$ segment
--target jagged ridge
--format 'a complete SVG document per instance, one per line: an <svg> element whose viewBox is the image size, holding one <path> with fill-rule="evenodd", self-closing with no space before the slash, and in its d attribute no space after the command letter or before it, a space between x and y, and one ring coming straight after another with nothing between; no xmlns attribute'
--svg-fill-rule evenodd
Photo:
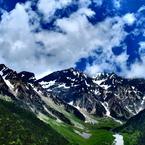
<svg viewBox="0 0 145 145"><path fill-rule="evenodd" d="M84 121L85 121L85 117L75 108L66 103L62 100L56 96L44 90L39 84L35 83L35 76L33 73L25 72L18 73L8 68L4 65L2 64L0 67L0 93L1 95L5 96L5 99L9 99L8 100L13 102L17 105L23 108L25 108L31 111L41 118L43 116L42 115L55 120L59 120L71 125L73 124L71 120L65 115L65 112L69 112L73 113L76 117ZM57 109L57 106L62 109ZM62 110L64 110L64 113L62 113ZM52 106L56 106L55 108Z"/></svg>
<svg viewBox="0 0 145 145"><path fill-rule="evenodd" d="M36 81L37 82L41 84L46 90L53 93L54 94L59 96L60 98L78 108L85 109L91 114L101 117L106 116L111 116L122 120L126 120L140 111L145 108L144 93L145 95L145 80L143 79L126 79L116 75L117 74L111 73L101 73L94 77L93 78L89 77L81 71L78 71L72 68L69 69L55 72L51 74L46 76L43 78Z"/></svg>

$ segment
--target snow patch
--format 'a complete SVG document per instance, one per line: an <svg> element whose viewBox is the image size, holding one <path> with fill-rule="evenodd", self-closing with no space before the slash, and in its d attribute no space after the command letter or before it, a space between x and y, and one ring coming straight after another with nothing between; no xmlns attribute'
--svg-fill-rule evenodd
<svg viewBox="0 0 145 145"><path fill-rule="evenodd" d="M109 106L108 108L108 103L106 102L102 103L101 101L101 103L105 109L106 111L106 116L111 117L110 115Z"/></svg>
<svg viewBox="0 0 145 145"><path fill-rule="evenodd" d="M10 82L9 80L4 79L4 80L8 87L12 90L14 89L14 87Z"/></svg>
<svg viewBox="0 0 145 145"><path fill-rule="evenodd" d="M3 71L6 69L4 68L0 71L0 75L3 76Z"/></svg>
<svg viewBox="0 0 145 145"><path fill-rule="evenodd" d="M80 86L80 84L74 84L76 85L72 85L75 87Z"/></svg>
<svg viewBox="0 0 145 145"><path fill-rule="evenodd" d="M114 75L113 73L110 77L110 80Z"/></svg>
<svg viewBox="0 0 145 145"><path fill-rule="evenodd" d="M134 116L136 114L130 109L129 108L127 105L126 107L130 113L131 112Z"/></svg>
<svg viewBox="0 0 145 145"><path fill-rule="evenodd" d="M88 75L84 74L84 77L87 78L87 76Z"/></svg>
<svg viewBox="0 0 145 145"><path fill-rule="evenodd" d="M70 80L74 82L76 80L74 79L69 78L72 79Z"/></svg>
<svg viewBox="0 0 145 145"><path fill-rule="evenodd" d="M85 83L89 88L90 86L86 81L85 79Z"/></svg>
<svg viewBox="0 0 145 145"><path fill-rule="evenodd" d="M103 82L107 80L105 79L101 79L103 80L93 80L94 83L98 85L99 85Z"/></svg>
<svg viewBox="0 0 145 145"><path fill-rule="evenodd" d="M102 87L106 90L111 86L108 85L99 85Z"/></svg>
<svg viewBox="0 0 145 145"><path fill-rule="evenodd" d="M33 77L29 78L29 80L34 79L36 78L32 76Z"/></svg>
<svg viewBox="0 0 145 145"><path fill-rule="evenodd" d="M54 85L56 80L52 80L54 81L45 82L43 81L39 83L44 87L42 88L48 88L53 85Z"/></svg>
<svg viewBox="0 0 145 145"><path fill-rule="evenodd" d="M60 85L59 84L58 88L62 88L62 87L66 89L69 89L70 87L65 85L64 83Z"/></svg>
<svg viewBox="0 0 145 145"><path fill-rule="evenodd" d="M73 106L79 110L82 109L78 106Z"/></svg>
<svg viewBox="0 0 145 145"><path fill-rule="evenodd" d="M73 106L73 101L72 101L69 103L68 104Z"/></svg>
<svg viewBox="0 0 145 145"><path fill-rule="evenodd" d="M142 101L141 104L142 106L145 102L145 96L144 96Z"/></svg>
<svg viewBox="0 0 145 145"><path fill-rule="evenodd" d="M124 124L119 120L117 119L112 117L115 121L121 124Z"/></svg>
<svg viewBox="0 0 145 145"><path fill-rule="evenodd" d="M142 100L141 105L137 112L138 113L142 110L144 109L145 99L145 95Z"/></svg>
<svg viewBox="0 0 145 145"><path fill-rule="evenodd" d="M115 84L115 80L113 78L112 82L113 86Z"/></svg>
<svg viewBox="0 0 145 145"><path fill-rule="evenodd" d="M78 75L77 74L74 70L73 73L74 75Z"/></svg>
<svg viewBox="0 0 145 145"><path fill-rule="evenodd" d="M135 87L133 86L131 86L134 91Z"/></svg>
<svg viewBox="0 0 145 145"><path fill-rule="evenodd" d="M110 117L111 118L117 122L121 124L123 124L121 121L111 116L110 113L108 105L108 103L106 102L102 103L101 103L105 109L106 111L106 116Z"/></svg>
<svg viewBox="0 0 145 145"><path fill-rule="evenodd" d="M97 90L95 88L94 94L98 95L102 94Z"/></svg>

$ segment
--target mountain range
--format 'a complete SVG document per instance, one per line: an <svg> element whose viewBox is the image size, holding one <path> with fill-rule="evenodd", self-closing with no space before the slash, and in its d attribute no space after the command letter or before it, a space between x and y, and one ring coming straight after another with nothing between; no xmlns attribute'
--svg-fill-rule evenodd
<svg viewBox="0 0 145 145"><path fill-rule="evenodd" d="M117 119L124 120L126 120L133 116L145 108L145 96L144 98L145 90L145 80L143 79L127 79L120 77L113 73L101 73L92 78L83 73L83 72L75 70L72 67L71 69L60 71L55 72L43 78L36 81L37 82L42 85L43 88L48 91L58 96L63 100L69 104L73 105L74 106L80 110L85 111L85 110L92 115L101 117L108 116L113 117Z"/></svg>
<svg viewBox="0 0 145 145"><path fill-rule="evenodd" d="M18 106L27 110L34 114L41 120L48 124L61 135L72 144L83 144L81 143L91 144L98 143L103 145L105 143L112 144L113 140L112 134L108 129L116 127L120 125L118 122L123 123L127 122L124 126L129 124L133 124L130 120L137 117L138 119L138 114L143 114L145 107L145 79L137 78L130 79L128 78L123 78L113 73L99 73L94 77L88 76L81 71L72 68L60 71L54 72L40 79L36 79L33 73L24 71L19 73L7 67L2 63L0 66L0 98L6 101L13 103ZM96 133L99 139L100 135L102 140L94 140L94 138L97 138ZM78 131L81 135L81 140L78 136ZM105 134L109 136L104 139ZM136 131L132 132L133 135ZM131 132L125 132L129 134ZM143 121L141 119L141 124Z"/></svg>

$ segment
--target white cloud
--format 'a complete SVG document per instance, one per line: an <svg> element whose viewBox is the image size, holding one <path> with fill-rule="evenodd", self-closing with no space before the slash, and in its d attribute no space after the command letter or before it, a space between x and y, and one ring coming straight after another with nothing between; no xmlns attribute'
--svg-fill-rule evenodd
<svg viewBox="0 0 145 145"><path fill-rule="evenodd" d="M119 9L121 6L120 1L122 0L113 0L114 6L115 8Z"/></svg>
<svg viewBox="0 0 145 145"><path fill-rule="evenodd" d="M130 77L131 78L135 77L139 78L144 77L145 67L144 68L145 64L145 42L140 42L139 45L140 43L139 54L141 58L142 62L139 62L137 61L131 65L131 69L127 71L129 72L126 73L126 77Z"/></svg>
<svg viewBox="0 0 145 145"><path fill-rule="evenodd" d="M145 10L145 6L144 5L137 11L140 12Z"/></svg>
<svg viewBox="0 0 145 145"><path fill-rule="evenodd" d="M88 74L95 76L96 76L96 73L101 72L107 71L110 72L117 72L117 70L116 66L120 67L122 71L119 74L122 76L126 76L128 71L127 68L126 64L127 65L128 54L127 56L126 52L124 52L117 56L114 55L110 52L106 53L108 52L104 53L100 56L96 56L96 60L94 61L92 65L88 64L87 65L85 72Z"/></svg>
<svg viewBox="0 0 145 145"><path fill-rule="evenodd" d="M91 66L89 63L85 71L92 75L98 72L101 72L107 69L110 71L116 71L116 65L120 66L123 71L122 75L128 75L128 71L126 67L126 63L128 56L126 53L126 46L121 44L125 38L128 34L124 30L124 24L132 25L136 19L134 15L129 13L122 17L117 16L115 17L108 17L103 21L93 25L88 21L87 17L93 17L95 13L92 9L87 8L91 2L90 0L79 0L80 7L77 11L73 13L67 18L57 19L54 25L60 28L63 33L60 33L60 31L54 30L43 30L40 26L40 19L39 15L31 9L31 1L24 4L17 4L14 10L10 12L4 12L0 24L0 62L5 64L13 69L17 71L25 70L34 72L38 77L45 75L50 72L67 68L71 67L75 67L76 62L78 62L82 58L86 58L90 56L95 58ZM45 21L49 21L51 16L53 16L56 10L57 9L65 7L70 4L71 4L72 0L61 0L57 1L39 0L38 7L38 11L44 14ZM117 46L124 47L124 52L117 56L113 55L112 48ZM98 6L102 4L102 1L98 1ZM142 50L145 44L141 43L141 48ZM134 66L132 66L132 70L135 74ZM35 29L40 30L35 34ZM34 23L30 23L31 20ZM98 55L96 51L100 53Z"/></svg>
<svg viewBox="0 0 145 145"><path fill-rule="evenodd" d="M4 63L9 66L18 71L25 70L30 70L30 68L33 69L35 68L38 62L35 56L38 51L37 49L38 47L36 43L34 37L32 32L31 34L31 29L29 26L29 17L25 10L25 5L19 4L17 4L15 9L13 10L9 13L5 12L2 16L2 20L0 23L0 35L2 36L0 39L0 57L1 63Z"/></svg>
<svg viewBox="0 0 145 145"><path fill-rule="evenodd" d="M136 21L136 19L133 13L127 13L123 18L126 24L131 25Z"/></svg>
<svg viewBox="0 0 145 145"><path fill-rule="evenodd" d="M72 2L72 0L56 0L58 1L54 0L39 0L38 5L38 10L44 15L44 19L45 21L49 21L51 17L53 17L56 10L59 9L66 7L66 6L71 4Z"/></svg>
<svg viewBox="0 0 145 145"><path fill-rule="evenodd" d="M11 66L17 71L24 70L28 70L36 73L37 76L44 72L49 72L57 70L71 67L75 67L75 64L80 58L85 57L87 58L96 48L101 47L104 49L102 55L98 56L96 60L103 59L105 55L106 60L111 59L113 55L111 49L111 48L115 46L119 46L121 41L125 38L126 34L123 29L124 23L121 17L108 18L103 22L93 25L88 21L86 16L93 16L94 12L92 10L85 8L81 8L75 13L71 14L69 18L63 18L56 21L55 25L59 27L64 33L60 33L56 31L52 31L42 30L39 26L39 18L37 14L30 9L30 3L26 3L25 5L17 4L15 9L9 13L4 12L0 26L0 30L1 36L0 43L1 49L0 60L6 64L6 65ZM106 62L104 66L98 65L101 69L111 68L112 60L109 66ZM39 28L39 33L33 33L34 28ZM32 19L35 25L30 25L29 20ZM35 42L40 42L44 45L40 45ZM95 61L93 65L97 65ZM64 5L69 4L64 2ZM53 15L53 8L51 10ZM22 23L19 25L18 25L20 21ZM26 8L28 12L25 11ZM40 2L39 5L40 8Z"/></svg>
<svg viewBox="0 0 145 145"><path fill-rule="evenodd" d="M139 54L141 55L145 55L145 42L140 42L139 45L140 43Z"/></svg>
<svg viewBox="0 0 145 145"><path fill-rule="evenodd" d="M81 9L83 6L83 8L87 8L88 6L92 4L92 0L80 0L78 1ZM95 6L99 6L98 7L102 5L103 1L104 0L93 0L93 1L95 4Z"/></svg>
<svg viewBox="0 0 145 145"><path fill-rule="evenodd" d="M145 66L145 61L141 62L143 63L137 62L133 64L132 63L131 69L127 72L126 77L129 78L140 78L144 76L145 69L144 64Z"/></svg>
<svg viewBox="0 0 145 145"><path fill-rule="evenodd" d="M91 0L80 0L78 1L79 3L80 8L85 7L86 8L87 7L92 3Z"/></svg>
<svg viewBox="0 0 145 145"><path fill-rule="evenodd" d="M139 31L141 32L145 32L144 30L145 26L144 24L145 22L144 13L141 13L145 10L145 6L142 6L137 12L135 15L137 20L136 22L136 26L139 27Z"/></svg>
<svg viewBox="0 0 145 145"><path fill-rule="evenodd" d="M86 8L80 8L78 12L81 16L82 15L85 14L86 16L91 17L96 13L90 9Z"/></svg>

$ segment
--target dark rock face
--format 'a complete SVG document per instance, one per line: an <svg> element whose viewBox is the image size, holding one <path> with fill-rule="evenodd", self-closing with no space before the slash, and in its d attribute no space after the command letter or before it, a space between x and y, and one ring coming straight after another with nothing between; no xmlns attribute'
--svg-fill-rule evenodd
<svg viewBox="0 0 145 145"><path fill-rule="evenodd" d="M102 73L93 78L89 77L81 71L78 71L72 68L66 70L60 71L55 72L41 79L37 80L35 79L35 75L32 73L24 71L20 73L18 73L6 67L5 65L1 64L0 67L0 95L7 96L16 104L24 108L26 108L38 115L41 114L53 119L59 119L69 124L72 124L69 118L67 118L63 112L64 111L71 113L81 120L85 121L85 116L79 111L87 111L89 114L100 117L109 116L122 120L126 120L135 115L145 108L145 79L127 79L120 77L113 73Z"/></svg>
<svg viewBox="0 0 145 145"><path fill-rule="evenodd" d="M55 72L41 79L36 81L36 82L42 84L43 88L52 93L58 96L66 102L77 107L82 109L86 109L90 114L101 117L108 115L122 120L126 120L140 111L145 108L145 80L143 79L127 79L120 77L113 73L101 73L96 76L98 77L93 78L89 77L80 71L75 70L72 68L69 69Z"/></svg>
<svg viewBox="0 0 145 145"><path fill-rule="evenodd" d="M34 83L36 79L34 73L29 72L25 71L18 73L18 76L22 78L28 82L32 83L33 81Z"/></svg>
<svg viewBox="0 0 145 145"><path fill-rule="evenodd" d="M60 119L60 120L65 122L68 124L72 124L70 120L62 113L61 114L61 110L57 109L57 105L64 111L73 113L76 117L84 121L85 121L85 117L74 107L66 103L61 99L48 92L41 87L42 86L37 83L35 83L35 76L33 73L25 72L18 73L8 68L4 65L0 65L0 95L6 96L10 98L12 102L13 102L17 105L23 108L25 108L31 111L37 115L42 114L52 119ZM52 103L56 105L55 109L52 104L51 106Z"/></svg>
<svg viewBox="0 0 145 145"><path fill-rule="evenodd" d="M72 68L71 69L57 72L55 72L35 82L41 82L42 86L45 88L45 85L50 84L50 87L45 89L50 89L52 92L54 94L58 96L66 102L68 103L73 102L73 105L78 107L86 109L90 114L102 117L105 115L106 111L102 104L99 102L104 99L101 98L103 97L94 94L93 91L101 89L98 85L93 83L93 80L89 77L88 77L80 71L77 71ZM51 86L51 82L54 82L53 86L52 84ZM46 81L47 84L45 84ZM44 86L43 84L44 83Z"/></svg>

